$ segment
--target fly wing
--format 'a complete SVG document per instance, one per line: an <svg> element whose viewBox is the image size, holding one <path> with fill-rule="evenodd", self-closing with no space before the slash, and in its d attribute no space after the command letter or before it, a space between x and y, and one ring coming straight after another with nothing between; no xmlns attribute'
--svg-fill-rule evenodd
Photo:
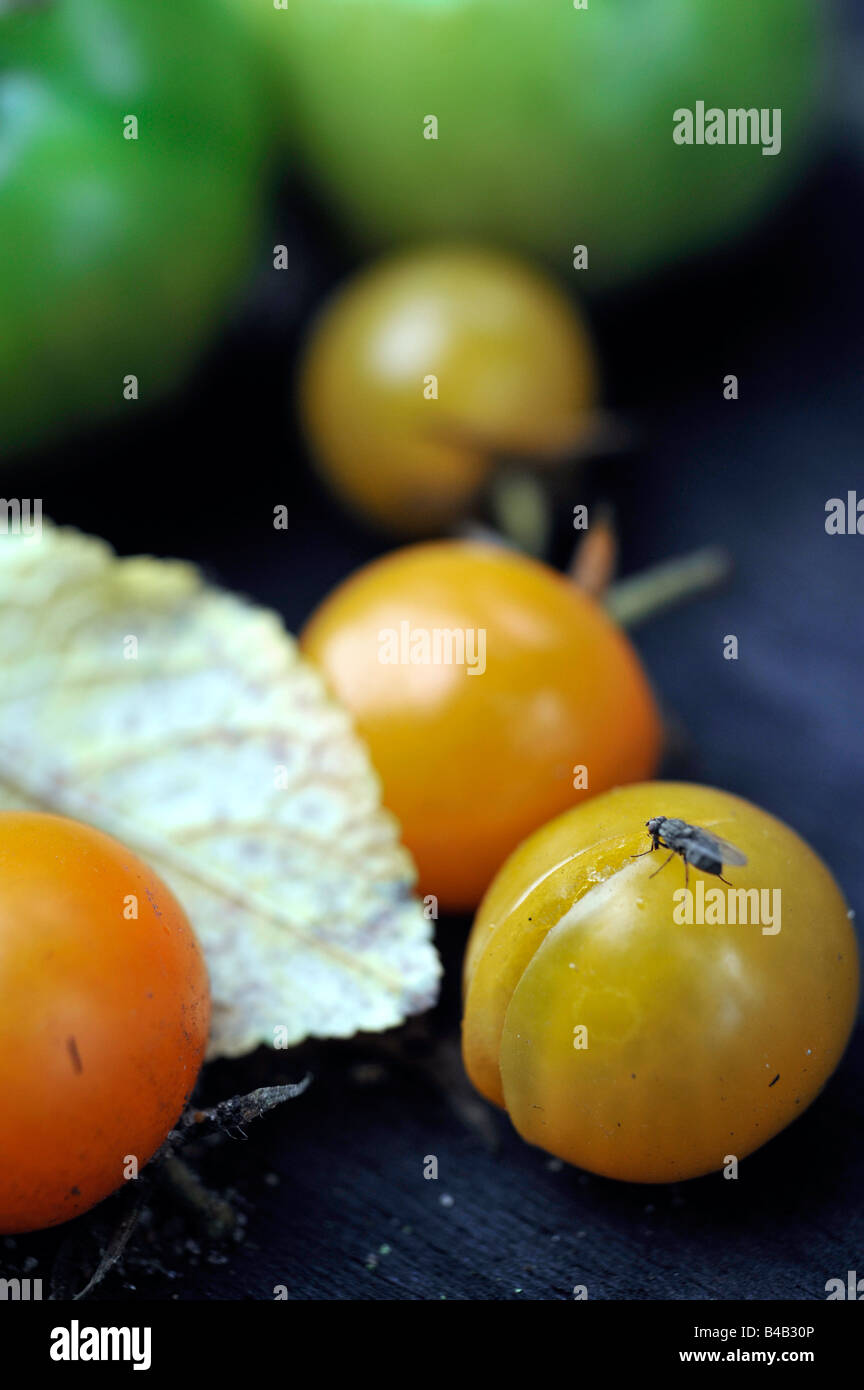
<svg viewBox="0 0 864 1390"><path fill-rule="evenodd" d="M748 863L747 856L739 849L727 841L700 827L698 827L698 836L693 838L706 846L710 846L723 863L732 866L742 866Z"/></svg>

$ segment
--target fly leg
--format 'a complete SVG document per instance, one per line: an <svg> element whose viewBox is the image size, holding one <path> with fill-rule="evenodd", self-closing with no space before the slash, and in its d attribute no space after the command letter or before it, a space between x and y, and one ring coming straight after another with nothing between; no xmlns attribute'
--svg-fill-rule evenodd
<svg viewBox="0 0 864 1390"><path fill-rule="evenodd" d="M675 856L675 854L678 852L673 850L670 854L666 861L655 871L648 877L652 878L656 876ZM686 860L685 863L686 866Z"/></svg>
<svg viewBox="0 0 864 1390"><path fill-rule="evenodd" d="M659 839L653 841L648 851L644 851L630 857L633 860L640 857L643 857L647 854L652 853L660 847L659 840Z"/></svg>

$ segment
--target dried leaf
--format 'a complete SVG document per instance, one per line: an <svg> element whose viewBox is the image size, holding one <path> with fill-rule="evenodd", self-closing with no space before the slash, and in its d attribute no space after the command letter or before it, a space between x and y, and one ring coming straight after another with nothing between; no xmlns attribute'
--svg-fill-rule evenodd
<svg viewBox="0 0 864 1390"><path fill-rule="evenodd" d="M434 1002L440 969L427 922L411 892L414 870L392 817L380 807L378 782L346 713L333 701L276 616L206 584L192 565L144 558L118 560L104 542L44 523L41 536L0 535L0 808L44 809L86 821L114 835L148 861L170 885L189 914L207 956L215 1005L210 1057L240 1055L263 1043L293 1044L308 1036L337 1037L392 1027Z"/></svg>

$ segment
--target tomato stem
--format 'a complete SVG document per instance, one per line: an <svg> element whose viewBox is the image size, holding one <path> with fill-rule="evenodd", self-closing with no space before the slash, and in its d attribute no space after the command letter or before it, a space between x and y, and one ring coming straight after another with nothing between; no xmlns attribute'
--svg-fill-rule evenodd
<svg viewBox="0 0 864 1390"><path fill-rule="evenodd" d="M495 478L490 500L494 525L502 534L506 542L534 557L541 557L546 554L551 530L551 508L548 493L539 477L525 466L508 465L501 468Z"/></svg>
<svg viewBox="0 0 864 1390"><path fill-rule="evenodd" d="M705 547L688 555L660 563L636 575L619 581L612 586L606 595L606 608L620 625L630 629L685 601L718 588L728 580L732 569L731 556L720 547Z"/></svg>
<svg viewBox="0 0 864 1390"><path fill-rule="evenodd" d="M157 1177L192 1214L211 1240L223 1239L233 1231L237 1223L236 1212L225 1199L208 1190L194 1170L181 1158L171 1153L163 1158L157 1171Z"/></svg>
<svg viewBox="0 0 864 1390"><path fill-rule="evenodd" d="M604 601L613 583L618 563L618 541L613 508L607 503L599 503L595 511L595 518L571 558L569 573L574 583L600 601Z"/></svg>

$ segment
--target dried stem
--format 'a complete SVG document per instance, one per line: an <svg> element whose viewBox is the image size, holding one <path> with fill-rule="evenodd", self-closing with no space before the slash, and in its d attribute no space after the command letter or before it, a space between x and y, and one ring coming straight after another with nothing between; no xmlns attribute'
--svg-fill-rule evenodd
<svg viewBox="0 0 864 1390"><path fill-rule="evenodd" d="M618 541L613 510L610 505L600 503L596 509L595 517L572 558L569 568L570 577L582 589L599 600L603 600L614 580L618 561Z"/></svg>
<svg viewBox="0 0 864 1390"><path fill-rule="evenodd" d="M171 1193L190 1211L209 1239L214 1241L223 1240L236 1229L237 1219L234 1210L228 1202L216 1194L208 1190L199 1177L183 1159L174 1154L168 1154L162 1160L156 1174L158 1182L170 1189Z"/></svg>
<svg viewBox="0 0 864 1390"><path fill-rule="evenodd" d="M177 1128L168 1135L163 1151L170 1152L186 1143L191 1136L191 1131L202 1126L225 1130L235 1129L260 1117L290 1099L296 1098L306 1090L312 1079L309 1073L299 1082L259 1088L246 1096L239 1096L220 1102L210 1109L190 1108L184 1113Z"/></svg>

